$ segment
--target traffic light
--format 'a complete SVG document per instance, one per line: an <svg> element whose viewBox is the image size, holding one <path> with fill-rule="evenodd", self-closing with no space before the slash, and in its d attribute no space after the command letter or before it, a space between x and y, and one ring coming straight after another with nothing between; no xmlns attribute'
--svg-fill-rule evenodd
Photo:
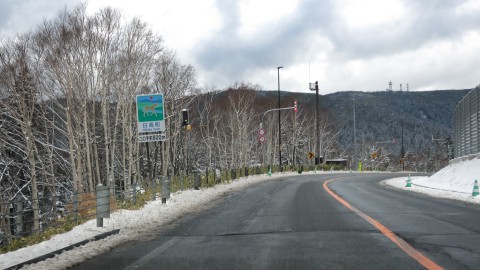
<svg viewBox="0 0 480 270"><path fill-rule="evenodd" d="M188 114L188 110L184 109L182 111L182 121L181 126L184 127L188 126L189 125Z"/></svg>
<svg viewBox="0 0 480 270"><path fill-rule="evenodd" d="M297 102L298 101L294 100L294 112L297 113L298 111Z"/></svg>
<svg viewBox="0 0 480 270"><path fill-rule="evenodd" d="M318 81L316 81L315 84L315 90L319 90L318 85Z"/></svg>

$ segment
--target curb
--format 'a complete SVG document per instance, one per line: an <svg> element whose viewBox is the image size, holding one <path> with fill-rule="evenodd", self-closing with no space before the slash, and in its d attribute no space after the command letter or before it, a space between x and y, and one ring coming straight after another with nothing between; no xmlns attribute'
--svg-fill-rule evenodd
<svg viewBox="0 0 480 270"><path fill-rule="evenodd" d="M464 192L460 191L450 190L438 188L426 186L412 183L413 186L416 186L429 189L444 191L455 193L464 194L471 194L468 192Z"/></svg>
<svg viewBox="0 0 480 270"><path fill-rule="evenodd" d="M65 251L72 250L73 248L81 246L91 242L103 239L111 235L113 235L119 233L120 229L116 229L105 233L100 234L88 239L79 242L63 248L54 251L38 257L18 264L4 269L7 270L19 269L24 266L27 265L40 262L41 261L48 259L60 254Z"/></svg>

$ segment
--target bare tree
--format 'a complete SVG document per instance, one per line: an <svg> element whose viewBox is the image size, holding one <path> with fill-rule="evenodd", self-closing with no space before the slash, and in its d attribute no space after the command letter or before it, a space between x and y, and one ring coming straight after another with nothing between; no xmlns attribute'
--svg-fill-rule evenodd
<svg viewBox="0 0 480 270"><path fill-rule="evenodd" d="M164 143L160 144L161 148L162 173L166 176L167 168L172 167L178 171L182 168L186 169L188 163L187 158L189 149L188 144L189 140L192 136L192 132L186 133L180 125L181 110L185 109L189 110L194 99L192 95L195 91L196 84L195 69L190 65L185 65L180 63L173 51L165 50L156 61L153 76L153 89L164 94L165 102L166 123L168 140ZM193 120L189 124L193 124ZM193 132L196 132L195 127Z"/></svg>
<svg viewBox="0 0 480 270"><path fill-rule="evenodd" d="M34 231L38 232L40 228L40 217L37 178L36 161L37 155L35 147L34 124L33 120L36 113L36 105L38 98L38 92L36 87L35 76L31 71L28 47L30 40L28 36L21 36L16 43L8 43L0 52L0 63L1 67L0 74L0 86L6 91L9 102L9 107L8 115L21 130L21 134L16 138L8 137L12 140L9 145L16 145L16 149L20 150L28 162L28 169L24 172L24 176L30 183L30 193L32 197L32 204L34 224ZM24 142L19 145L18 142Z"/></svg>

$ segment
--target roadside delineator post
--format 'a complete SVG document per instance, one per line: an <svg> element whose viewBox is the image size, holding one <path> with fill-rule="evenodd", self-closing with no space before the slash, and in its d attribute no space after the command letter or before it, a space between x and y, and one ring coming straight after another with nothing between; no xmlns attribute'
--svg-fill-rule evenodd
<svg viewBox="0 0 480 270"><path fill-rule="evenodd" d="M473 187L472 197L478 196L480 194L479 189L477 178L474 183L474 189Z"/></svg>
<svg viewBox="0 0 480 270"><path fill-rule="evenodd" d="M96 188L96 213L97 227L103 227L103 218L109 218L110 216L110 193L109 188L108 186L104 186L100 183Z"/></svg>
<svg viewBox="0 0 480 270"><path fill-rule="evenodd" d="M161 178L160 176L161 182L161 188L162 186L161 194L162 204L166 204L167 199L171 198L170 197L171 181L167 176L162 176Z"/></svg>
<svg viewBox="0 0 480 270"><path fill-rule="evenodd" d="M404 187L411 187L412 185L410 175L409 175L407 180L406 181L406 186Z"/></svg>

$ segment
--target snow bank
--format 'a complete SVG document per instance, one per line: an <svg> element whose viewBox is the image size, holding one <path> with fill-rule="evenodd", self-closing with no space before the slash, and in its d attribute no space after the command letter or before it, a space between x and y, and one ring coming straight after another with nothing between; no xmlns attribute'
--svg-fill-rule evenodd
<svg viewBox="0 0 480 270"><path fill-rule="evenodd" d="M275 174L270 177L265 175L242 178L227 184L221 184L209 189L197 190L187 190L174 193L166 204L162 204L160 199L149 203L139 210L120 210L112 213L110 218L104 219L104 228L96 228L96 220L91 220L76 227L71 231L58 235L47 241L11 252L4 254L0 254L0 270L9 267L65 247L100 234L116 229L120 229L119 234L110 236L105 239L99 240L74 249L42 262L24 267L23 269L64 269L107 251L120 244L141 238L147 239L156 235L162 229L166 229L169 224L185 214L201 212L214 200L230 192L240 190L256 183L278 179L285 176L298 173ZM405 188L407 177L397 178L381 182L404 190L426 193L433 196L472 202L480 204L480 196L472 198L471 194L475 178L480 180L480 159L472 160L450 165L431 177L412 177L413 187ZM344 173L346 172L317 171L304 174L325 173Z"/></svg>
<svg viewBox="0 0 480 270"><path fill-rule="evenodd" d="M407 177L397 178L383 181L382 184L392 186L404 190L422 193L432 196L451 199L480 204L480 196L472 197L472 193L475 180L480 180L480 159L474 159L449 165L430 177L412 177L412 187L405 188Z"/></svg>
<svg viewBox="0 0 480 270"><path fill-rule="evenodd" d="M264 175L241 178L230 183L220 184L211 188L200 190L187 190L173 193L166 204L162 204L160 199L150 202L139 210L119 210L112 213L110 218L104 219L103 228L96 227L96 220L91 220L76 227L69 232L57 235L47 241L4 254L0 254L0 269L4 269L54 251L111 230L120 229L119 234L113 235L101 240L96 241L63 253L55 257L36 264L26 266L22 269L63 269L79 263L111 249L119 244L143 238L147 239L152 237L176 219L186 214L199 212L208 207L208 203L230 192L242 189L257 183L274 180L294 173L272 174L271 177Z"/></svg>

